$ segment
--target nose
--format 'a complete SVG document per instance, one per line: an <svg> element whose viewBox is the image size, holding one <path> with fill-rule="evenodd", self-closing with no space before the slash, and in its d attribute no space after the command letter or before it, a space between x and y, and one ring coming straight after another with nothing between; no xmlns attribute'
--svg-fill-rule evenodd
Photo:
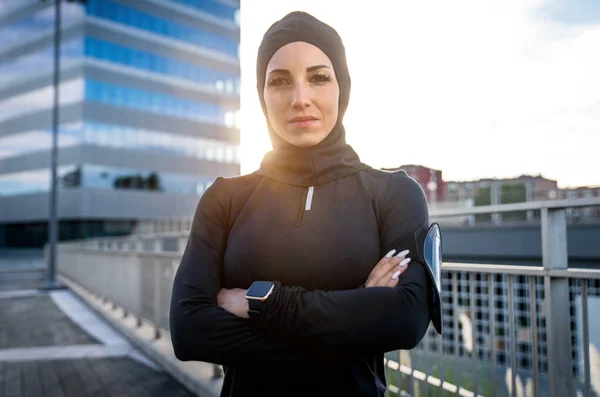
<svg viewBox="0 0 600 397"><path fill-rule="evenodd" d="M292 101L292 107L300 109L305 108L310 106L310 100L309 95L308 88L301 84L296 84L294 89Z"/></svg>

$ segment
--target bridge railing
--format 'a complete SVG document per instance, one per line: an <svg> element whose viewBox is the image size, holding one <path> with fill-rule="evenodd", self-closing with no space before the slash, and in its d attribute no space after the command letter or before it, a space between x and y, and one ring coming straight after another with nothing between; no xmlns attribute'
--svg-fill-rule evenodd
<svg viewBox="0 0 600 397"><path fill-rule="evenodd" d="M541 212L543 208L564 208L567 222L571 224L600 224L600 196L581 199L557 199L532 201L510 204L481 205L475 206L472 201L452 202L446 201L432 204L430 208L430 215L432 219L445 225L466 226L493 225L539 225L541 221Z"/></svg>
<svg viewBox="0 0 600 397"><path fill-rule="evenodd" d="M546 270L542 267L506 265L444 263L443 269L443 336L439 335L431 328L417 348L410 352L395 352L387 355L388 376L393 393L398 389L407 390L410 395L511 396L570 396L600 395L600 340L596 335L595 344L590 338L590 314L600 311L600 270L574 269ZM557 292L555 280L566 280L567 290ZM558 323L561 313L567 318L562 325Z"/></svg>
<svg viewBox="0 0 600 397"><path fill-rule="evenodd" d="M430 331L416 350L425 360L434 354L439 362L434 366L424 365L424 372L417 377L424 378L419 387L429 388L431 379L442 388L458 395L499 395L570 396L580 392L582 396L600 395L600 337L590 342L589 313L590 302L600 311L600 270L569 269L567 246L567 212L574 209L600 206L600 198L543 201L432 211L432 220L462 216L490 214L494 217L517 211L538 211L540 216L542 255L542 266L536 267L443 263L443 306L445 331L443 337L434 338ZM455 382L446 382L443 376L430 378L433 370L441 375L450 374ZM469 365L470 376L461 369ZM600 335L600 324L594 331ZM451 372L444 372L444 362L446 366ZM392 366L401 365L389 360Z"/></svg>
<svg viewBox="0 0 600 397"><path fill-rule="evenodd" d="M437 217L523 210L539 210L541 215L543 265L537 267L443 263L443 336L436 335L431 328L418 347L408 352L391 352L386 355L389 383L388 394L394 395L405 389L412 395L504 396L570 396L579 393L583 396L600 396L600 325L590 335L590 320L597 321L590 313L600 312L600 271L568 268L566 232L566 209L600 205L600 198L502 205L433 213ZM61 244L58 251L60 273L81 286L125 309L126 313L155 326L157 336L169 329L168 318L172 281L188 238L188 232L171 232L77 241Z"/></svg>

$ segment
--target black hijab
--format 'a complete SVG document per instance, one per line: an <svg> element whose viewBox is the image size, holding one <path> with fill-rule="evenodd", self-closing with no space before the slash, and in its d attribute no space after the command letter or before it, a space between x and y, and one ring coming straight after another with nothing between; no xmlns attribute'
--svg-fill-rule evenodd
<svg viewBox="0 0 600 397"><path fill-rule="evenodd" d="M349 100L351 81L347 65L344 45L338 33L331 27L305 12L295 11L275 23L268 29L258 50L257 67L257 88L262 108L266 118L273 150L265 155L258 173L275 180L288 184L300 186L313 186L323 184L369 167L362 163L353 148L346 143L345 132L342 122ZM323 141L312 147L297 147L286 141L277 134L269 122L263 94L266 77L266 66L277 50L290 43L299 41L309 43L321 49L331 60L340 89L338 119L332 130Z"/></svg>

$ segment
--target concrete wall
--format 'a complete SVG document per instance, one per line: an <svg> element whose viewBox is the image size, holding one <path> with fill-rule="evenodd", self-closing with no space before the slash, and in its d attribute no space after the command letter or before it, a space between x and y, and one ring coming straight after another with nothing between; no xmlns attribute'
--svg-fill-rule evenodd
<svg viewBox="0 0 600 397"><path fill-rule="evenodd" d="M120 251L86 250L71 246L61 246L58 252L58 271L84 287L97 293L137 316L151 322L156 326L165 330L169 330L169 312L173 279L180 260L180 253L150 252L124 250Z"/></svg>
<svg viewBox="0 0 600 397"><path fill-rule="evenodd" d="M443 255L454 260L483 259L493 260L495 257L497 263L509 260L539 261L541 265L542 258L541 243L541 227L537 225L513 227L506 226L490 227L442 227L443 247ZM573 260L594 262L600 265L600 225L569 225L567 232L569 259Z"/></svg>

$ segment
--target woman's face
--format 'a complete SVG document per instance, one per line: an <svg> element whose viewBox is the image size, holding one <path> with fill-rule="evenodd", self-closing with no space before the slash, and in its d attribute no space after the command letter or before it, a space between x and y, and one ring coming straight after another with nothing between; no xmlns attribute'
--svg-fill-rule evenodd
<svg viewBox="0 0 600 397"><path fill-rule="evenodd" d="M298 147L307 147L316 145L326 138L336 124L338 116L339 88L331 61L318 47L304 42L294 42L281 47L273 56L267 66L265 85L263 94L269 120L272 127L281 138Z"/></svg>

